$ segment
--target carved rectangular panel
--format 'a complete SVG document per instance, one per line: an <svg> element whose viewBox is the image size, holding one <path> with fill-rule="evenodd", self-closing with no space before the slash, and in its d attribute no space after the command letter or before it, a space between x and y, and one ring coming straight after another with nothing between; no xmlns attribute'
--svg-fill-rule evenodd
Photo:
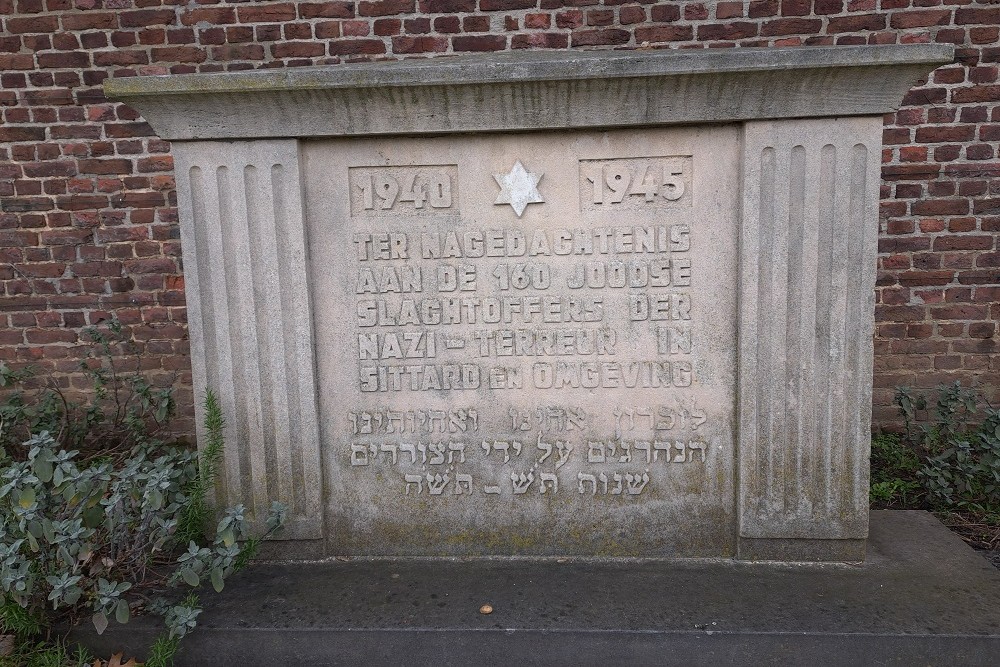
<svg viewBox="0 0 1000 667"><path fill-rule="evenodd" d="M219 498L226 504L244 503L256 522L262 521L273 500L288 505L288 522L279 539L314 539L322 536L321 485L311 309L305 265L306 248L297 143L293 139L221 143L202 142L179 143L174 146L199 439L204 442L202 398L207 387L218 393L226 420L226 444Z"/></svg>
<svg viewBox="0 0 1000 667"><path fill-rule="evenodd" d="M747 538L858 539L867 536L872 349L881 129L879 118L747 123L744 136L743 213L740 237L739 382L738 386L740 535Z"/></svg>
<svg viewBox="0 0 1000 667"><path fill-rule="evenodd" d="M728 126L713 128L487 136L316 141L303 144L323 450L328 553L350 555L518 555L715 556L736 552L734 423L739 129ZM426 206L444 190L432 191L432 170L450 176L453 208ZM601 173L600 190L586 178Z"/></svg>

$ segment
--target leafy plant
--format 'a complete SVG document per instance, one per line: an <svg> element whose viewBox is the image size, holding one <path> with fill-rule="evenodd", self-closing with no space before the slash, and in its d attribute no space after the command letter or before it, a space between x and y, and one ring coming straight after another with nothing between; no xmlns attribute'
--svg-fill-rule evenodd
<svg viewBox="0 0 1000 667"><path fill-rule="evenodd" d="M919 494L920 486L916 476L921 464L919 458L911 447L902 442L899 436L892 434L879 434L872 438L871 461L871 481L870 498L871 502L891 506L901 503L906 504Z"/></svg>
<svg viewBox="0 0 1000 667"><path fill-rule="evenodd" d="M16 633L24 650L60 621L74 623L87 616L101 634L112 620L126 624L137 610L162 614L168 631L153 647L151 665L170 665L180 639L195 627L201 610L197 595L182 593L209 584L220 592L227 577L245 564L263 536L250 535L245 509L240 505L223 510L218 521L209 500L223 449L223 414L213 393L205 395L207 441L200 456L186 447L165 444L152 436L164 427L174 408L169 390L155 389L136 370L122 373L114 364L125 335L116 322L108 332L89 331L99 355L85 365L94 384L93 400L83 403L70 402L55 386L31 393L22 386L32 378L30 371L0 366L0 385L12 389L0 410L0 623L7 632ZM275 502L267 517L268 535L284 522L284 507ZM44 644L62 659L68 655L59 641ZM20 433L28 435L22 442L14 438Z"/></svg>
<svg viewBox="0 0 1000 667"><path fill-rule="evenodd" d="M80 646L71 649L64 641L59 639L52 641L22 642L14 646L10 654L0 657L0 667L91 667L95 660L86 649Z"/></svg>
<svg viewBox="0 0 1000 667"><path fill-rule="evenodd" d="M956 384L936 387L936 399L930 409L927 396L915 395L908 387L897 390L896 401L905 420L909 442L924 456L924 462L916 474L932 507L945 510L961 509L984 515L1000 516L1000 412L987 404L980 406L981 400L974 391ZM926 409L930 412L930 419L917 425L917 411Z"/></svg>

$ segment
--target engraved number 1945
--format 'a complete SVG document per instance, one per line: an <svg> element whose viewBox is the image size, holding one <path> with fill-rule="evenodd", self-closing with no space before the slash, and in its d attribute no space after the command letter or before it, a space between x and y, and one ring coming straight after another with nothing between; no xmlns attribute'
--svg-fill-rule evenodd
<svg viewBox="0 0 1000 667"><path fill-rule="evenodd" d="M655 202L658 196L671 201L679 200L685 192L685 185L681 175L680 167L674 168L658 162L641 166L634 172L628 165L618 162L599 167L596 173L586 176L586 180L593 185L593 204L615 204L622 203L626 196L643 197L646 202Z"/></svg>

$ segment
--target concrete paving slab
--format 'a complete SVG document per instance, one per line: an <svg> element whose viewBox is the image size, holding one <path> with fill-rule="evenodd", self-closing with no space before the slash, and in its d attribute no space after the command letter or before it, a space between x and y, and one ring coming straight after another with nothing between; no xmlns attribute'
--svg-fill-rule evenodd
<svg viewBox="0 0 1000 667"><path fill-rule="evenodd" d="M457 665L652 664L996 665L1000 649L1000 572L926 512L873 511L867 561L862 564L800 564L721 561L492 559L360 560L307 563L260 563L232 579L221 595L204 594L205 610L197 631L184 641L178 665L332 664L341 665ZM141 653L161 626L150 619L138 619L127 626L114 626L101 639L82 631L79 636L101 653L124 649L127 654ZM482 604L493 606L493 614L480 614Z"/></svg>

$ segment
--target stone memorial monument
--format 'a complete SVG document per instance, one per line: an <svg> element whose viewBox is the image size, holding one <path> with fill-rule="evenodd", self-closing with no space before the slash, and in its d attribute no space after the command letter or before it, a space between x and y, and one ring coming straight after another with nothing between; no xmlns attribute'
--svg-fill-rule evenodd
<svg viewBox="0 0 1000 667"><path fill-rule="evenodd" d="M134 106L174 148L195 389L217 391L228 418L222 502L243 503L258 516L276 499L291 508L279 555L561 556L716 557L791 560L862 560L868 528L868 463L873 319L882 118L920 77L953 57L951 45L916 45L679 51L542 53L108 80L107 95Z"/></svg>

